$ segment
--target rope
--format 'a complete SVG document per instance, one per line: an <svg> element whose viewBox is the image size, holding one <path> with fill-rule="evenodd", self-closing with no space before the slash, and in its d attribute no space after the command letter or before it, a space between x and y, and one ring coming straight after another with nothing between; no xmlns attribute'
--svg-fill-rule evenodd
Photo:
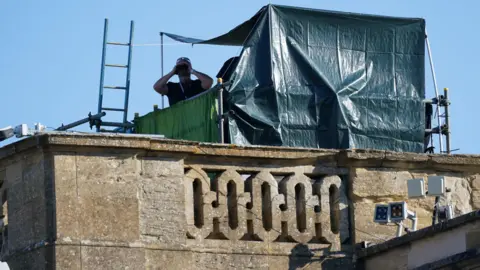
<svg viewBox="0 0 480 270"><path fill-rule="evenodd" d="M152 46L157 47L161 46L161 43L146 43L144 44L134 44L131 46L138 47L147 47ZM167 46L182 46L189 45L191 44L185 43L165 43L162 45Z"/></svg>

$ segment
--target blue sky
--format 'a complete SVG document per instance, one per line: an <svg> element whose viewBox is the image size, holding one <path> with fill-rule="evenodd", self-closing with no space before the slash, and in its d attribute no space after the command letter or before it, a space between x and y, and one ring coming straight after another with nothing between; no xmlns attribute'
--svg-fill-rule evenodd
<svg viewBox="0 0 480 270"><path fill-rule="evenodd" d="M159 32L163 31L201 38L214 37L227 31L249 18L265 4L272 3L333 10L408 17L426 18L439 87L449 87L452 101L451 114L452 148L460 148L459 153L480 153L480 144L475 143L475 138L480 129L477 124L475 102L480 100L479 90L475 82L478 76L478 64L480 60L478 49L477 11L480 5L477 1L460 1L454 4L450 1L423 1L413 0L393 1L369 0L357 1L349 0L301 0L267 1L263 0L221 1L217 0L199 1L135 1L116 0L48 1L27 0L21 1L5 0L0 2L0 56L1 103L3 115L0 119L0 127L25 123L33 125L36 121L54 128L86 117L89 112L96 113L97 107L104 17L109 19L109 41L127 42L130 19L135 21L134 43L139 44L159 43ZM133 112L148 113L154 104L161 105L161 97L152 90L152 85L160 76L160 48L156 46L136 46L133 53L129 118L133 118ZM214 77L225 60L239 52L239 47L194 46L180 44L165 38L165 72L170 71L177 56L187 56L192 59L193 67ZM110 47L107 52L107 63L118 64L126 63L127 48ZM107 69L105 84L122 85L124 80L122 70ZM118 107L123 103L121 92L111 91L105 94L105 106ZM427 69L427 97L434 96L430 73ZM120 114L109 113L107 120L120 120ZM89 131L88 124L74 130Z"/></svg>

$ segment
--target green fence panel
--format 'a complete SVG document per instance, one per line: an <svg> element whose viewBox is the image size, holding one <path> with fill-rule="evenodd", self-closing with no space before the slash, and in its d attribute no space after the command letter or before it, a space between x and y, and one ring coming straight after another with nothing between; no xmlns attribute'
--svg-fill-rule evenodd
<svg viewBox="0 0 480 270"><path fill-rule="evenodd" d="M163 135L167 138L172 139L177 139L204 142L218 142L217 109L217 95L218 91L214 88L203 94L193 99L180 102L168 108L161 110L157 110L135 119L135 132L139 134L154 134Z"/></svg>

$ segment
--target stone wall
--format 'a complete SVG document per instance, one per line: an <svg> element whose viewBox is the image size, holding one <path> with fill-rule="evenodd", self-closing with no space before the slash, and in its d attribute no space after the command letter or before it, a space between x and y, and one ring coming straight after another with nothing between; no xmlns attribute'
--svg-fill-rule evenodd
<svg viewBox="0 0 480 270"><path fill-rule="evenodd" d="M456 216L470 212L474 209L479 209L478 205L479 203L477 196L478 191L472 189L473 182L480 178L476 172L457 172L437 170L411 170L388 168L356 168L351 171L352 191L351 199L353 204L355 215L356 242L362 241L379 242L392 238L395 234L396 226L388 226L372 223L374 205L378 203L387 203L393 201L406 201L409 208L417 213L418 219L418 227L421 228L432 225L432 215L434 203L434 197L429 197L418 199L408 199L407 180L414 178L424 178L427 184L427 176L432 175L441 175L445 176L446 185L451 191L441 201L447 200L453 204L454 210Z"/></svg>
<svg viewBox="0 0 480 270"><path fill-rule="evenodd" d="M4 205L8 210L8 236L3 240L2 257L15 270L42 264L46 270L55 266L61 269L114 269L128 266L132 269L294 269L298 267L315 267L347 269L352 267L352 245L365 240L377 242L395 236L395 226L381 226L372 222L375 203L407 199L406 180L415 177L439 174L447 176L447 186L452 187L451 198L458 215L479 207L480 187L478 180L480 157L468 156L435 156L393 153L381 151L347 151L266 147L247 147L164 140L141 136L57 133L46 133L0 149L0 176ZM420 217L420 227L430 225L433 199L407 200Z"/></svg>

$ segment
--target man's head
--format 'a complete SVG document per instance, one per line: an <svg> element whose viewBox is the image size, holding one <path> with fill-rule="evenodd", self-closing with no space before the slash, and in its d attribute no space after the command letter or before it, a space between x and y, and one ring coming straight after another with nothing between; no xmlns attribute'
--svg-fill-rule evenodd
<svg viewBox="0 0 480 270"><path fill-rule="evenodd" d="M176 64L176 75L177 73L180 78L190 77L191 67L191 63L189 58L185 57L181 57L177 59Z"/></svg>

